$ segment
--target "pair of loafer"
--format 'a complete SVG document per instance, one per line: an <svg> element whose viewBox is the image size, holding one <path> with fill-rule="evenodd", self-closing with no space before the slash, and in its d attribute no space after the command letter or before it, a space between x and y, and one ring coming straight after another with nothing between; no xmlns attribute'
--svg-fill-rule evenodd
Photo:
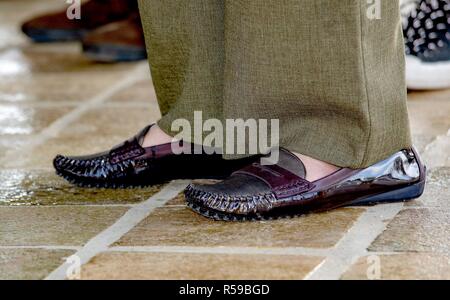
<svg viewBox="0 0 450 300"><path fill-rule="evenodd" d="M84 187L121 188L146 186L177 179L201 179L210 178L223 180L213 184L190 184L185 191L185 197L189 207L203 216L217 220L231 221L262 220L298 215L329 210L344 206L355 205L366 205L383 202L406 201L420 197L424 191L426 176L425 168L417 152L413 149L406 149L399 151L388 158L365 169L353 169L343 168L328 176L313 182L306 181L306 170L301 160L287 149L281 149L278 163L274 165L262 165L259 156L236 160L223 160L221 153L214 153L188 143L173 143L146 148L141 146L143 139L151 126L148 126L136 136L107 152L81 157L56 156L54 166L58 174L73 183Z"/></svg>

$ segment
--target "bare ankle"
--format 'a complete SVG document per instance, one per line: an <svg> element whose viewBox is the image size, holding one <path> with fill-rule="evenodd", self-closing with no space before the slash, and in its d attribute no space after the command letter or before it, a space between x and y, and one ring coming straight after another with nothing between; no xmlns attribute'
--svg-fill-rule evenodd
<svg viewBox="0 0 450 300"><path fill-rule="evenodd" d="M325 177L335 172L341 168L334 165L313 158L302 154L295 153L295 155L301 159L305 167L306 171L306 179L311 182L312 182Z"/></svg>
<svg viewBox="0 0 450 300"><path fill-rule="evenodd" d="M150 129L146 135L142 144L144 148L170 143L173 141L173 137L172 137L168 135L157 126L159 125L155 125L150 128Z"/></svg>

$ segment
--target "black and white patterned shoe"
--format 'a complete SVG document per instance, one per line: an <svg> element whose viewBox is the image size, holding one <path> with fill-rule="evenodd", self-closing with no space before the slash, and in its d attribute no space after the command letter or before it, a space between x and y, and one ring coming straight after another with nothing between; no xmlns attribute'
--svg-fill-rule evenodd
<svg viewBox="0 0 450 300"><path fill-rule="evenodd" d="M406 45L406 82L409 89L438 89L450 87L450 0L422 0L415 9L412 10L404 23L404 33Z"/></svg>

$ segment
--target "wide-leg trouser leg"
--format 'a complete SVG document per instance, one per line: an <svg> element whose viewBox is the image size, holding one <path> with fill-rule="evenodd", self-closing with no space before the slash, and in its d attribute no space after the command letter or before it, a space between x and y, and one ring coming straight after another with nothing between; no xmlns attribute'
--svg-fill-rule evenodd
<svg viewBox="0 0 450 300"><path fill-rule="evenodd" d="M370 165L411 144L406 103L406 89L404 79L404 52L400 23L398 0L381 0L380 19L370 18L373 9L379 9L365 0L196 0L142 0L140 4L149 51L154 83L164 115L159 125L170 134L170 123L177 118L192 120L193 110L202 110L204 118L235 119L280 119L280 145L293 151L308 155L340 166L358 168Z"/></svg>
<svg viewBox="0 0 450 300"><path fill-rule="evenodd" d="M172 120L184 118L192 121L193 111L202 111L205 118L222 118L223 96L224 42L223 37L224 27L223 0L140 0L139 4L146 41L153 82L155 87L160 108L163 116L158 125L163 129L170 132Z"/></svg>

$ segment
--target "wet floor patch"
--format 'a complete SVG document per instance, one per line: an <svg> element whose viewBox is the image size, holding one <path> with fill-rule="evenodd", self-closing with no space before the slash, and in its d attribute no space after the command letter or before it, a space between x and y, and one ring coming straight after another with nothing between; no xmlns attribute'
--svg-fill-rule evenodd
<svg viewBox="0 0 450 300"><path fill-rule="evenodd" d="M25 170L2 170L0 173L0 206L39 205L63 205L94 204L132 204L147 200L161 189L162 185L138 189L121 189L117 190L107 189L94 189L80 188L72 185L57 176L51 171L45 171L37 170L33 171Z"/></svg>
<svg viewBox="0 0 450 300"><path fill-rule="evenodd" d="M0 231L0 245L10 247L33 247L52 246L79 247L84 245L90 240L113 224L128 211L128 207L106 206L83 206L37 206L32 207L26 206L0 206L0 218L1 222Z"/></svg>
<svg viewBox="0 0 450 300"><path fill-rule="evenodd" d="M21 168L36 169L44 169L52 166L52 160L58 154L62 154L72 156L77 156L102 152L128 139L145 126L154 122L159 118L159 111L148 108L144 109L140 107L127 108L125 114L123 108L113 108L101 108L91 109L83 115L75 122L60 132L58 136L50 139L37 146L34 150L32 155L23 157L22 159L12 160L3 163L0 157L0 163L10 168L21 169ZM24 148L22 152L28 153Z"/></svg>
<svg viewBox="0 0 450 300"><path fill-rule="evenodd" d="M50 124L70 111L70 107L48 108L37 108L29 106L9 105L0 104L0 136L17 135L15 136L26 135L37 133L50 125Z"/></svg>
<svg viewBox="0 0 450 300"><path fill-rule="evenodd" d="M95 64L84 57L77 43L58 44L28 44L22 47L15 47L5 50L0 50L0 101L8 103L39 103L46 102L53 103L70 102L79 103L90 99L115 84L129 72L131 65L118 64L112 65Z"/></svg>

